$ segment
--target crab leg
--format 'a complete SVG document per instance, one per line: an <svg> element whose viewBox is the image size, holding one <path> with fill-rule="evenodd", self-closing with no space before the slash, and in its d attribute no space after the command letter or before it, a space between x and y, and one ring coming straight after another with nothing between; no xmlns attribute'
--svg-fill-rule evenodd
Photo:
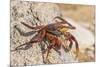
<svg viewBox="0 0 100 67"><path fill-rule="evenodd" d="M43 39L45 35L45 30L44 30L41 32L30 40L30 41L23 44L15 48L16 49L11 51L22 50L27 50L27 48L28 50L27 45L31 45L33 43L41 42ZM26 47L24 48L19 48L23 46L26 45Z"/></svg>
<svg viewBox="0 0 100 67"><path fill-rule="evenodd" d="M75 42L76 48L76 58L78 56L79 52L79 47L78 43L76 39L73 35L71 35L71 39Z"/></svg>
<svg viewBox="0 0 100 67"><path fill-rule="evenodd" d="M59 51L57 51L57 50L60 49L61 46L61 41L57 37L51 34L48 33L46 33L47 36L51 43L51 44L47 47L49 49L47 50L47 57L46 58L48 57L49 54L51 49L53 49L56 50L58 53ZM57 49L57 48L59 48Z"/></svg>
<svg viewBox="0 0 100 67"><path fill-rule="evenodd" d="M71 39L68 39L70 43L68 47L69 48L62 46L64 48L65 52L69 52L71 50L73 43Z"/></svg>
<svg viewBox="0 0 100 67"><path fill-rule="evenodd" d="M69 47L70 51L72 47L72 45L73 43L71 39L69 39L70 42Z"/></svg>
<svg viewBox="0 0 100 67"><path fill-rule="evenodd" d="M34 34L35 33L37 32L35 31L33 31L25 32L21 30L19 30L21 29L16 26L13 27L21 34L19 35L25 36L29 36Z"/></svg>
<svg viewBox="0 0 100 67"><path fill-rule="evenodd" d="M78 55L79 51L79 47L78 43L76 39L71 33L67 32L68 35L64 34L64 35L67 39L67 40L71 41L70 42L69 47L71 51L71 49L73 44L73 40L75 42L76 52L76 58ZM68 37L69 38L67 38L67 37Z"/></svg>
<svg viewBox="0 0 100 67"><path fill-rule="evenodd" d="M55 41L53 41L52 44L51 44L46 48L48 48L47 53L46 59L47 59L51 49L54 47L55 43Z"/></svg>
<svg viewBox="0 0 100 67"><path fill-rule="evenodd" d="M43 25L34 27L27 24L23 22L21 22L22 24L31 29L37 29L35 30L43 28L45 26Z"/></svg>

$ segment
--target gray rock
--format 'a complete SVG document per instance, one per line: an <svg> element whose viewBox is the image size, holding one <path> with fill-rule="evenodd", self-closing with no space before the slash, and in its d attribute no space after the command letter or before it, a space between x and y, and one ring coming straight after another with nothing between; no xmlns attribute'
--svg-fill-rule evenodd
<svg viewBox="0 0 100 67"><path fill-rule="evenodd" d="M30 25L31 25L35 26L36 22L38 24L43 24L41 25L45 24L52 23L52 19L57 16L61 16L62 15L59 8L56 4L48 3L41 3L33 2L23 1L15 0L11 0L11 9L10 7L11 13L11 29L10 33L11 37L10 35L11 40L10 38L11 42L11 50L13 50L18 46L24 43L29 41L35 34L31 36L25 37L20 35L20 33L15 29L15 25L16 26L25 32L31 31L31 30L21 24L21 22L24 22ZM32 45L34 45L34 46L26 50L11 51L11 58L10 62L11 60L11 65L14 66L32 65L40 64L44 64L43 61L41 49L38 43ZM62 63L73 62L77 61L72 58L74 57L69 54L70 53L66 54L63 58L64 58L64 60L62 60L60 56L59 57L58 53L53 50L52 49L51 55L50 53L49 60L53 63ZM66 58L65 59L64 57L68 57ZM70 56L70 60L69 58Z"/></svg>

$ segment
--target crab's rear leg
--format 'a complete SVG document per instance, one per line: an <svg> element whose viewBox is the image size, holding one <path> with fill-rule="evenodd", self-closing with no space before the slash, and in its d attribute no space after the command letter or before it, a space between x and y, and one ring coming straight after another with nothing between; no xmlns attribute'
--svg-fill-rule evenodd
<svg viewBox="0 0 100 67"><path fill-rule="evenodd" d="M32 43L37 43L37 42L41 42L43 39L45 35L45 30L42 31L42 32L41 32L34 37L29 42L27 42L15 48L15 50L12 50L12 51L16 51L16 50L26 50L29 49L31 47ZM21 48L22 46L26 45L25 48ZM29 46L29 48L28 47ZM30 45L30 46L29 46Z"/></svg>
<svg viewBox="0 0 100 67"><path fill-rule="evenodd" d="M36 29L40 29L44 27L44 25L34 27L29 25L24 22L22 22L20 23L27 27L31 29L38 30Z"/></svg>
<svg viewBox="0 0 100 67"><path fill-rule="evenodd" d="M25 32L19 28L18 29L17 25L15 25L14 28L18 31L20 35L24 36L28 36L32 35L36 33L36 31L33 31Z"/></svg>

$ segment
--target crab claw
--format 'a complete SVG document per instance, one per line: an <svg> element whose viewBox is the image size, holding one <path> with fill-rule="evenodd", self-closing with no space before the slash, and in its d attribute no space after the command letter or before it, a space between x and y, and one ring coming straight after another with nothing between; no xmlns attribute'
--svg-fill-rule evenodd
<svg viewBox="0 0 100 67"><path fill-rule="evenodd" d="M57 22L61 24L62 26L63 24L63 27L70 29L76 29L74 26L64 19L58 16L56 17L52 20L56 20L56 21ZM59 22L57 19L61 20Z"/></svg>
<svg viewBox="0 0 100 67"><path fill-rule="evenodd" d="M69 29L75 29L77 28L71 25L70 27L70 25L66 27Z"/></svg>

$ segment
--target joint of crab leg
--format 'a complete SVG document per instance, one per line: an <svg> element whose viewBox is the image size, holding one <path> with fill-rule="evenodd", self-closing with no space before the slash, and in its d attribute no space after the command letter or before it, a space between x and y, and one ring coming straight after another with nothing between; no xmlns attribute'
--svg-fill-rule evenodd
<svg viewBox="0 0 100 67"><path fill-rule="evenodd" d="M69 39L70 44L69 45L67 49L68 53L72 48L73 43L71 39Z"/></svg>
<svg viewBox="0 0 100 67"><path fill-rule="evenodd" d="M51 47L50 46L46 47L48 48L46 58L47 59L50 51L51 49Z"/></svg>

